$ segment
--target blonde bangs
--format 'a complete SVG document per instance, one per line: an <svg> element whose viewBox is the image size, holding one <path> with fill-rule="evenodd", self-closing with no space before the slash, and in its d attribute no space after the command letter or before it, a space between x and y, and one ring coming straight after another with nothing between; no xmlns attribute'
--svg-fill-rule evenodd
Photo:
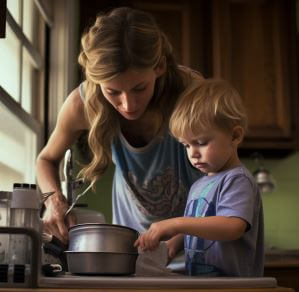
<svg viewBox="0 0 299 292"><path fill-rule="evenodd" d="M234 126L239 125L246 131L247 127L247 115L241 99L238 92L227 82L223 80L213 79L207 79L194 82L187 90L182 93L171 117L169 127L171 132L174 137L179 138L184 137L185 133L189 133L195 136L199 136L201 131L206 131L214 127L230 132Z"/></svg>
<svg viewBox="0 0 299 292"><path fill-rule="evenodd" d="M214 111L214 107L208 102L206 98L198 99L199 89L199 82L194 82L187 90L183 92L175 108L175 110L170 119L169 128L172 135L177 138L183 137L186 132L190 133L195 136L199 135L200 132L206 129L209 129L213 124L215 114Z"/></svg>

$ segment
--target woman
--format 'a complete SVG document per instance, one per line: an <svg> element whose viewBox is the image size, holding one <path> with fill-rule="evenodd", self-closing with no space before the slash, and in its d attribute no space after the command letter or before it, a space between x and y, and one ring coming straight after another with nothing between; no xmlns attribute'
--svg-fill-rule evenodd
<svg viewBox="0 0 299 292"><path fill-rule="evenodd" d="M37 158L36 171L39 186L43 192L55 190L55 194L47 200L45 213L43 218L45 231L55 235L66 243L68 236L67 227L75 223L70 215L64 221L64 214L68 207L61 190L58 170L59 164L65 152L88 129L88 142L92 157L90 163L85 166L80 173L83 178L93 184L101 177L111 160L115 163L115 171L112 194L113 214L113 223L129 226L141 232L147 229L152 222L181 215L183 214L189 187L199 176L198 172L191 167L183 148L168 132L168 120L179 95L194 80L202 77L189 69L178 67L175 61L170 44L151 16L144 12L124 7L115 9L107 14L99 15L94 24L83 36L81 41L82 47L78 60L85 74L86 80L68 96L59 113L56 126L47 144Z"/></svg>

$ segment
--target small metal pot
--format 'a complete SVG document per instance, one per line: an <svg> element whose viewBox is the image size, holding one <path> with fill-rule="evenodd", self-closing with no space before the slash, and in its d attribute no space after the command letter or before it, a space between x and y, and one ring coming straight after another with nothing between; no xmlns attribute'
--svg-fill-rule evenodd
<svg viewBox="0 0 299 292"><path fill-rule="evenodd" d="M109 224L100 224L89 223L85 224L81 224L71 227L69 231L69 244L68 251L65 252L67 257L68 269L71 273L82 274L131 274L135 272L135 267L138 251L134 244L135 241L138 237L139 233L135 230L131 228L119 225Z"/></svg>
<svg viewBox="0 0 299 292"><path fill-rule="evenodd" d="M95 275L99 274L104 275L127 275L135 273L136 261L139 254L115 253L91 252L79 252L65 251L68 265L68 272L75 274L83 274Z"/></svg>

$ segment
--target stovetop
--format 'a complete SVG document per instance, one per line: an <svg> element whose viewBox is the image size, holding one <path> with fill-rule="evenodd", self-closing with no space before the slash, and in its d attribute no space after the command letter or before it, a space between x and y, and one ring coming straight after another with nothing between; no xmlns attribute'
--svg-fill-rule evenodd
<svg viewBox="0 0 299 292"><path fill-rule="evenodd" d="M156 287L163 288L270 288L277 287L277 282L275 278L268 277L252 278L228 277L212 277L208 278L200 277L193 277L177 274L172 274L165 276L138 276L134 275L126 276L82 276L65 273L66 274L53 277L40 277L38 287L47 288L53 288L57 287L62 288L158 288Z"/></svg>

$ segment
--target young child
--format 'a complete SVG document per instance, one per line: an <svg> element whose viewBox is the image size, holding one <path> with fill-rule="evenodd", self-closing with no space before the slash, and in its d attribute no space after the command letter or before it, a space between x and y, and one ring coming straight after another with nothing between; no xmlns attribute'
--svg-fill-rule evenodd
<svg viewBox="0 0 299 292"><path fill-rule="evenodd" d="M247 117L239 94L230 84L222 80L208 79L193 83L195 84L183 93L176 106L170 120L170 131L185 147L191 164L206 175L195 182L190 189L184 217L173 218L153 223L148 230L139 237L135 244L144 250L152 250L156 248L161 240L167 240L169 258L173 258L184 242L186 271L190 275L202 275L256 277L263 276L264 262L264 233L262 200L256 184L252 175L239 160L237 149L243 138L247 125Z"/></svg>

